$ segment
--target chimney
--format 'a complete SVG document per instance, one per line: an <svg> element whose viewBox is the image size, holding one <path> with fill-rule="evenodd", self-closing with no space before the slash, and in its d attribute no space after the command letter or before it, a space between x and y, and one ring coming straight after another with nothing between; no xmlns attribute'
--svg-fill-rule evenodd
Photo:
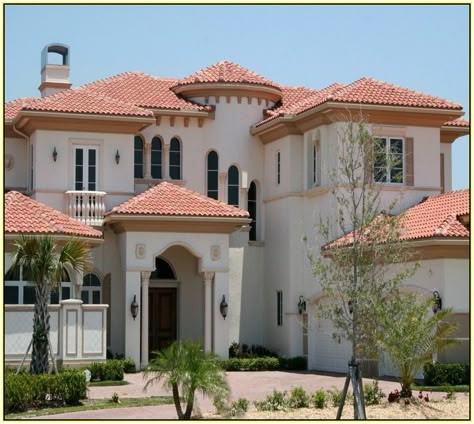
<svg viewBox="0 0 474 424"><path fill-rule="evenodd" d="M38 87L42 97L43 97L58 93L71 87L71 84L69 80L70 69L69 64L69 47L63 44L53 43L44 47L41 54L41 85ZM49 53L56 53L62 57L61 64L48 64L48 58Z"/></svg>

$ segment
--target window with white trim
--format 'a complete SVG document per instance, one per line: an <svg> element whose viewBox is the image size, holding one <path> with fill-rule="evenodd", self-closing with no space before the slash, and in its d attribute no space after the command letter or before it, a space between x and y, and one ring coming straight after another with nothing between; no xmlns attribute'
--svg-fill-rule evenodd
<svg viewBox="0 0 474 424"><path fill-rule="evenodd" d="M318 187L321 183L321 163L320 142L319 140L315 140L313 145L312 148L312 184Z"/></svg>
<svg viewBox="0 0 474 424"><path fill-rule="evenodd" d="M23 269L23 266L18 269L11 269L5 274L4 291L4 304L34 304L36 299L36 290L35 283L25 280ZM50 304L57 304L62 300L70 299L72 294L72 288L70 280L67 275L61 283L61 286L51 291L50 298Z"/></svg>
<svg viewBox="0 0 474 424"><path fill-rule="evenodd" d="M207 154L207 196L214 199L218 200L218 155L216 151L212 150Z"/></svg>
<svg viewBox="0 0 474 424"><path fill-rule="evenodd" d="M238 207L239 205L239 170L235 165L231 165L228 170L228 204Z"/></svg>
<svg viewBox="0 0 474 424"><path fill-rule="evenodd" d="M144 140L139 136L135 136L134 139L134 178L144 178Z"/></svg>
<svg viewBox="0 0 474 424"><path fill-rule="evenodd" d="M160 137L156 136L152 138L151 149L151 177L154 179L162 179L162 141Z"/></svg>
<svg viewBox="0 0 474 424"><path fill-rule="evenodd" d="M171 179L176 179L178 180L182 178L181 165L181 144L179 138L173 137L170 142L169 159L169 175Z"/></svg>
<svg viewBox="0 0 474 424"><path fill-rule="evenodd" d="M83 285L81 291L81 298L84 304L101 304L102 293L102 289L100 279L95 273L89 273L83 276Z"/></svg>
<svg viewBox="0 0 474 424"><path fill-rule="evenodd" d="M395 138L389 137L374 137L374 166L373 164L374 178L375 182L389 183L402 184L404 181L404 139L399 137Z"/></svg>

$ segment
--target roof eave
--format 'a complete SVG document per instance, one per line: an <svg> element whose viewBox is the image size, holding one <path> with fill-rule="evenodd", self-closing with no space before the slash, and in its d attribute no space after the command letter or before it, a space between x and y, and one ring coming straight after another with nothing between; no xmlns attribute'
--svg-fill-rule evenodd
<svg viewBox="0 0 474 424"><path fill-rule="evenodd" d="M205 222L219 222L240 223L243 225L249 224L252 220L250 218L242 217L197 216L189 215L164 215L140 214L127 214L111 212L105 216L104 223L110 223L118 221L130 221L143 220L144 218L157 221L180 222L186 221Z"/></svg>

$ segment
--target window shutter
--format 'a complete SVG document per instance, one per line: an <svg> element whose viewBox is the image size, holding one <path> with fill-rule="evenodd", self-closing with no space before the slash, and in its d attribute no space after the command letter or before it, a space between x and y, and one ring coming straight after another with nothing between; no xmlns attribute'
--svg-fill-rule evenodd
<svg viewBox="0 0 474 424"><path fill-rule="evenodd" d="M410 137L405 138L405 153L404 157L405 163L405 185L410 186L414 186L414 146L413 148L414 139Z"/></svg>

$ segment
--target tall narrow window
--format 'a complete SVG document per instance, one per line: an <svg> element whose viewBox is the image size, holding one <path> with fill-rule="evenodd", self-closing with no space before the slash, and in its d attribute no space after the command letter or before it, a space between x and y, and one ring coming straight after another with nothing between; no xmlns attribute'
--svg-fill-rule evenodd
<svg viewBox="0 0 474 424"><path fill-rule="evenodd" d="M176 138L172 138L170 142L169 174L171 179L181 179L181 148L180 141Z"/></svg>
<svg viewBox="0 0 474 424"><path fill-rule="evenodd" d="M283 295L282 291L277 291L277 326L282 326L283 324Z"/></svg>
<svg viewBox="0 0 474 424"><path fill-rule="evenodd" d="M228 204L239 207L239 169L233 165L229 167L228 174Z"/></svg>
<svg viewBox="0 0 474 424"><path fill-rule="evenodd" d="M152 178L158 179L162 179L162 141L159 137L155 137L152 139L151 150L151 174Z"/></svg>
<svg viewBox="0 0 474 424"><path fill-rule="evenodd" d="M312 179L313 185L320 185L321 183L321 170L320 149L320 142L319 140L315 140L313 147L312 161L313 167L313 174Z"/></svg>
<svg viewBox="0 0 474 424"><path fill-rule="evenodd" d="M276 176L277 184L280 184L280 177L281 165L280 161L281 157L280 155L280 151L278 151L276 157Z"/></svg>
<svg viewBox="0 0 474 424"><path fill-rule="evenodd" d="M84 304L101 304L101 283L99 279L96 274L91 273L87 273L83 278L83 286L81 292L81 298Z"/></svg>
<svg viewBox="0 0 474 424"><path fill-rule="evenodd" d="M397 183L404 183L403 173L404 167L403 163L404 153L404 146L403 139L397 138L374 138L374 179L376 182Z"/></svg>
<svg viewBox="0 0 474 424"><path fill-rule="evenodd" d="M134 178L143 178L144 174L143 167L144 169L144 144L143 139L139 136L135 136L134 141Z"/></svg>
<svg viewBox="0 0 474 424"><path fill-rule="evenodd" d="M75 190L96 191L98 182L97 179L97 164L98 148L94 146L74 146L74 168L75 166L74 182Z"/></svg>
<svg viewBox="0 0 474 424"><path fill-rule="evenodd" d="M252 220L250 232L249 236L249 240L255 241L257 238L257 190L255 182L252 181L249 188L248 195L248 211Z"/></svg>
<svg viewBox="0 0 474 424"><path fill-rule="evenodd" d="M214 151L209 151L207 158L207 196L214 199L218 200L218 154Z"/></svg>
<svg viewBox="0 0 474 424"><path fill-rule="evenodd" d="M33 158L34 160L33 153L33 145L31 145L31 155L30 172L30 187L32 191L33 189L33 182L34 172L33 174L34 165L33 165L34 163Z"/></svg>

